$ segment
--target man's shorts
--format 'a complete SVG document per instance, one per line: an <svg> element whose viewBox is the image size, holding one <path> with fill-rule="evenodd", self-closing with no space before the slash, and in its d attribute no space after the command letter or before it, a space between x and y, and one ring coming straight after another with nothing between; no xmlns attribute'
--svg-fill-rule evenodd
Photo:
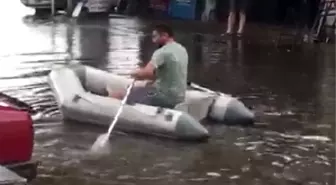
<svg viewBox="0 0 336 185"><path fill-rule="evenodd" d="M238 11L243 11L245 12L248 5L248 1L250 0L230 0L230 10L231 12Z"/></svg>
<svg viewBox="0 0 336 185"><path fill-rule="evenodd" d="M145 87L133 87L133 88L130 93L127 100L127 104L133 104L137 103L142 104L153 106L169 108L174 108L175 105L173 105L167 102L162 101L162 99L158 98L158 93L156 89L153 87L147 86Z"/></svg>

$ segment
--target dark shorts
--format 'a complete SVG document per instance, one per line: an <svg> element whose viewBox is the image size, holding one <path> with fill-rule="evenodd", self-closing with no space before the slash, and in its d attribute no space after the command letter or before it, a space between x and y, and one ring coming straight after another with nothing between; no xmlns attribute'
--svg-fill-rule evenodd
<svg viewBox="0 0 336 185"><path fill-rule="evenodd" d="M248 5L249 0L230 0L230 10L231 12L238 11L243 11L245 12Z"/></svg>
<svg viewBox="0 0 336 185"><path fill-rule="evenodd" d="M147 86L145 87L133 87L133 88L130 93L127 100L127 104L133 104L137 103L142 104L153 106L169 108L173 108L176 106L174 105L163 101L158 98L158 93L156 89L153 87Z"/></svg>

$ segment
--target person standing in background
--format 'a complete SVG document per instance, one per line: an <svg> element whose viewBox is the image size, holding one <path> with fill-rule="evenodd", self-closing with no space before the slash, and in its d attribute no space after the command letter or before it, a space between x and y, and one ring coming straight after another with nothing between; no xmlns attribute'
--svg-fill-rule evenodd
<svg viewBox="0 0 336 185"><path fill-rule="evenodd" d="M233 34L233 30L235 23L236 19L236 15L239 10L239 25L237 33L237 36L242 36L242 33L243 35L246 19L246 9L248 4L248 0L229 0L230 5L230 9L228 18L228 22L226 34L228 35L232 35Z"/></svg>

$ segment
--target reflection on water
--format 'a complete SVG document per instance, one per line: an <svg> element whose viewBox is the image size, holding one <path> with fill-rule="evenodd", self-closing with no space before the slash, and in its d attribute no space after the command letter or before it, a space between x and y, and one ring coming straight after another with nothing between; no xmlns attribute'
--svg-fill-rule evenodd
<svg viewBox="0 0 336 185"><path fill-rule="evenodd" d="M324 55L320 55L318 59L320 61L324 61L320 65L318 76L319 81L317 83L320 85L317 87L318 93L318 97L317 103L318 101L317 114L318 114L316 127L325 135L329 135L335 140L335 110L335 88L327 88L330 87L335 87L335 63L332 61L335 61L334 52L335 52L333 48L322 48L326 54Z"/></svg>
<svg viewBox="0 0 336 185"><path fill-rule="evenodd" d="M99 128L75 124L71 124L35 127L36 141L34 157L42 161L39 177L34 184L202 184L328 184L332 184L334 177L334 139L334 133L335 69L333 48L309 49L299 52L278 51L272 43L260 43L245 38L241 40L234 38L219 38L210 31L205 34L195 34L199 31L193 28L191 23L179 24L172 23L173 27L178 29L176 36L179 41L186 46L190 55L190 69L189 78L198 83L237 96L256 112L259 124L264 124L265 128L244 128L207 124L211 137L208 143L197 144L183 143L151 137L121 133L115 133L111 139L112 155L101 159L94 159L85 154L98 135L105 131ZM21 8L20 16L13 12L0 11L0 15L7 14L14 14L12 22L7 24L0 36L3 46L0 52L0 59L2 63L0 78L0 90L29 103L46 116L59 116L58 108L46 80L47 75L55 65L66 65L72 61L77 61L113 72L123 74L135 68L138 61L148 61L155 48L148 35L151 23L133 18L118 18L107 20L93 18L76 22L60 19L54 23L50 20L36 21L30 16L20 19L27 11L14 1L8 5ZM1 20L7 19L9 15L0 17Z"/></svg>
<svg viewBox="0 0 336 185"><path fill-rule="evenodd" d="M108 62L109 44L109 31L105 29L101 29L86 27L84 26L88 25L92 25L92 23L95 23L104 28L108 28L110 23L108 19L97 19L91 18L93 19L86 20L81 21L80 23L83 27L77 29L77 38L74 38L70 36L69 40L73 39L79 42L78 44L78 48L80 53L80 57L81 59L85 58L86 59L90 58L92 60L88 61L88 62L93 65L93 66L98 67L97 65L105 65L100 67L106 67L106 66ZM98 45L102 47L91 47L94 46L98 46Z"/></svg>

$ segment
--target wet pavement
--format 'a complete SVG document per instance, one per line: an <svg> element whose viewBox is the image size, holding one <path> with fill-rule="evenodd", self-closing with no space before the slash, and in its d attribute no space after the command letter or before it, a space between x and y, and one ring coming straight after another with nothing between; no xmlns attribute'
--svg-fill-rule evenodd
<svg viewBox="0 0 336 185"><path fill-rule="evenodd" d="M117 133L111 138L112 152L110 156L98 159L88 158L85 153L99 134L106 130L84 125L72 124L51 124L51 126L36 127L35 132L36 141L34 157L42 161L38 177L32 184L96 184L140 185L161 184L209 184L213 185L226 184L276 185L281 184L330 185L334 184L335 158L334 136L335 126L335 59L334 46L326 45L302 45L293 50L286 45L279 48L275 47L274 40L262 38L268 36L268 31L256 33L257 37L253 37L253 28L244 40L218 38L220 30L212 24L207 26L197 23L182 23L178 21L169 22L176 30L176 39L186 46L190 55L190 64L189 79L207 87L237 96L256 113L258 126L250 128L235 126L225 126L207 121L205 124L212 136L208 142L196 144L179 142L147 136ZM53 66L65 65L77 61L113 72L122 74L135 68L138 61L148 60L155 47L150 42L148 35L152 21L133 18L112 18L108 20L91 19L74 23L61 16L57 17L56 21L38 19L33 16L33 10L23 7L19 1L8 1L6 6L0 6L0 19L2 23L0 39L1 43L0 58L2 66L0 76L0 90L30 104L45 116L60 117L52 92L46 82L46 77Z"/></svg>

